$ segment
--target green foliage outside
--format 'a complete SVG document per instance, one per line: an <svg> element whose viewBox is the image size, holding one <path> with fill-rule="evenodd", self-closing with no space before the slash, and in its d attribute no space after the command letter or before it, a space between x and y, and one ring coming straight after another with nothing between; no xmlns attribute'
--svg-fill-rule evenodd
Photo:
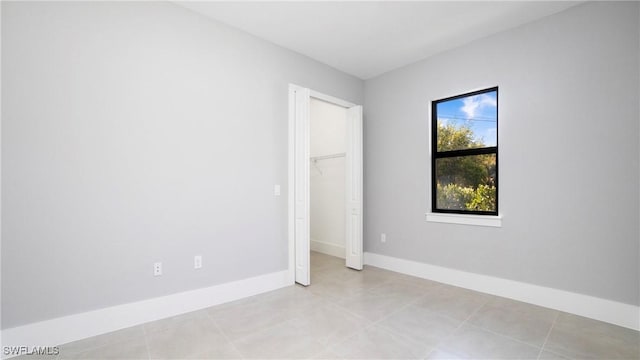
<svg viewBox="0 0 640 360"><path fill-rule="evenodd" d="M496 201L495 175L496 171L496 158L494 154L480 155L436 159L437 197L437 208L442 209L484 211L495 211ZM445 151L484 147L484 143L473 140L473 131L468 127L464 126L457 127L451 124L443 124L438 120L438 141L437 145L438 151Z"/></svg>
<svg viewBox="0 0 640 360"><path fill-rule="evenodd" d="M437 124L438 128L438 132L437 151L446 151L463 149L484 147L484 143L473 140L473 131L467 126L460 126L458 127L452 124L444 124L439 120Z"/></svg>
<svg viewBox="0 0 640 360"><path fill-rule="evenodd" d="M495 211L495 200L496 190L495 186L481 185L474 189L473 187L465 187L451 183L444 186L438 183L437 186L437 201L438 207L442 209L461 210L488 211Z"/></svg>

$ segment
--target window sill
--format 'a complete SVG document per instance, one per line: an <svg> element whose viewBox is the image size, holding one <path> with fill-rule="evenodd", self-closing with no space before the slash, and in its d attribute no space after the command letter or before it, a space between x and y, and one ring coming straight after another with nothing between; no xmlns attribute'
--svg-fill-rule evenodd
<svg viewBox="0 0 640 360"><path fill-rule="evenodd" d="M447 213L426 213L426 221L431 222L447 223L479 226L502 227L502 215L495 216L479 215L450 214Z"/></svg>

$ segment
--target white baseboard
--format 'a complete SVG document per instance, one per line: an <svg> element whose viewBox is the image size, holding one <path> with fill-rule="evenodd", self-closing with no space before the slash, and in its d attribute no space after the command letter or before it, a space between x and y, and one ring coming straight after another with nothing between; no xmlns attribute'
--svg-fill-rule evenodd
<svg viewBox="0 0 640 360"><path fill-rule="evenodd" d="M54 346L165 318L197 310L281 288L293 284L289 276L289 271L285 270L237 281L160 297L67 316L2 330L3 346Z"/></svg>
<svg viewBox="0 0 640 360"><path fill-rule="evenodd" d="M482 292L525 302L582 316L610 323L635 330L640 330L640 307L632 305L586 295L500 278L457 270L373 253L365 253L364 260L365 264L405 274Z"/></svg>
<svg viewBox="0 0 640 360"><path fill-rule="evenodd" d="M310 240L311 251L315 251L329 255L345 259L345 248L337 245L312 239Z"/></svg>

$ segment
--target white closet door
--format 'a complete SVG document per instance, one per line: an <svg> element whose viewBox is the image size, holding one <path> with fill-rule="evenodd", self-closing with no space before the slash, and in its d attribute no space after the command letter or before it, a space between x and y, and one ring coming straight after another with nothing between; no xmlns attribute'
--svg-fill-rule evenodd
<svg viewBox="0 0 640 360"><path fill-rule="evenodd" d="M294 160L295 164L294 184L295 200L294 208L295 216L294 232L295 240L295 281L306 286L310 284L310 187L309 174L310 152L310 90L301 88L295 90L295 122L294 126L295 138L295 156Z"/></svg>
<svg viewBox="0 0 640 360"><path fill-rule="evenodd" d="M363 202L362 198L363 194L363 142L362 138L363 130L363 117L362 106L352 106L347 111L346 167L346 234L345 238L346 244L346 266L360 271L363 267Z"/></svg>

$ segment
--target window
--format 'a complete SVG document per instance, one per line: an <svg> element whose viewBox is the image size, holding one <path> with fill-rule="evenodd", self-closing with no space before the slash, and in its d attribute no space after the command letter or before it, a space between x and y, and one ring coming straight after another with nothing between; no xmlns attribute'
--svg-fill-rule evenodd
<svg viewBox="0 0 640 360"><path fill-rule="evenodd" d="M432 103L432 213L446 213L488 215L498 215L498 87L482 90L434 101Z"/></svg>

